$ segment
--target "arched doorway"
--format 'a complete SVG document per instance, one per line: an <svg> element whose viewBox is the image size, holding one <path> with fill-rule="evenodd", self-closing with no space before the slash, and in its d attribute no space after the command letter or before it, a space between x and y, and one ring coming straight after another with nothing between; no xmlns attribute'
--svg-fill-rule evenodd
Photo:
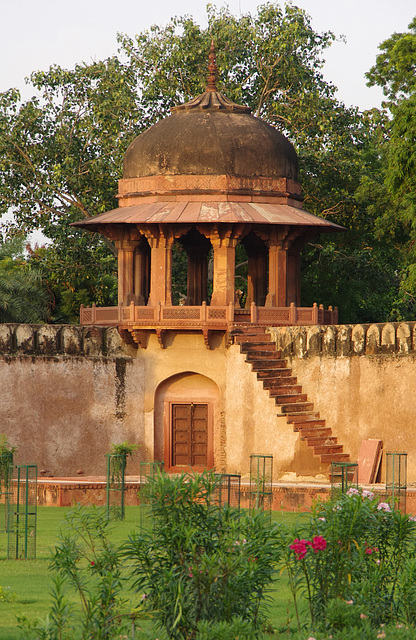
<svg viewBox="0 0 416 640"><path fill-rule="evenodd" d="M214 381L202 375L192 372L184 372L169 378L161 383L156 391L155 398L154 429L154 453L155 459L164 460L166 470L175 471L180 471L192 468L196 470L209 469L214 468L215 458L214 430L219 418L219 390Z"/></svg>

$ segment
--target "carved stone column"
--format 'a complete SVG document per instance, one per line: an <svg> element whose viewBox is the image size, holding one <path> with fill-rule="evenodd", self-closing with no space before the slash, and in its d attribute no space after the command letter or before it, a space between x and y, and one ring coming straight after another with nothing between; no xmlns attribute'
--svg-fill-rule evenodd
<svg viewBox="0 0 416 640"><path fill-rule="evenodd" d="M148 230L145 232L151 248L151 262L150 285L150 291L148 305L153 306L157 305L159 302L163 305L172 305L172 247L174 240L173 234L169 228L152 231Z"/></svg>
<svg viewBox="0 0 416 640"><path fill-rule="evenodd" d="M225 306L234 302L235 296L235 247L241 232L238 226L227 228L218 228L214 229L210 237L213 248L214 259L213 270L213 291L210 306Z"/></svg>

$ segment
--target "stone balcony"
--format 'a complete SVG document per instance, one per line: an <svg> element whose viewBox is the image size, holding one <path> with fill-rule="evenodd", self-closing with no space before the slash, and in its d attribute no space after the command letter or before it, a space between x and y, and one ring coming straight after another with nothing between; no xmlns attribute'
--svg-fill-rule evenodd
<svg viewBox="0 0 416 640"><path fill-rule="evenodd" d="M210 333L215 332L229 332L240 323L262 326L285 326L336 325L338 321L338 310L331 307L327 310L315 303L312 307L296 307L293 303L288 307L259 307L252 303L249 309L243 309L231 304L224 306L209 306L204 303L199 306L170 306L159 304L155 306L139 306L133 302L128 305L119 305L115 307L80 306L80 325L117 326L122 336L145 348L150 332L156 332L161 347L164 347L164 335L169 331L202 331L206 345L210 349Z"/></svg>

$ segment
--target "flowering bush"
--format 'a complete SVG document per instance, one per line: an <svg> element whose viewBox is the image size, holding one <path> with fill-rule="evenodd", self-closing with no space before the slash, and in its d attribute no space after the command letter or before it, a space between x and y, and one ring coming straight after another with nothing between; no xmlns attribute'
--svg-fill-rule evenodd
<svg viewBox="0 0 416 640"><path fill-rule="evenodd" d="M252 517L226 507L220 507L217 498L218 480L213 473L205 472L201 475L185 474L175 477L160 473L149 482L149 499L154 520L153 533L132 536L125 547L125 555L131 565L137 591L146 594L145 605L160 628L165 628L170 639L185 640L196 637L198 626L202 622L230 624L227 634L240 619L258 631L263 619L262 611L269 586L277 574L276 570L282 547L282 538L279 527L270 525L270 519L261 514ZM203 632L207 638L209 625L205 625ZM221 633L226 634L225 626Z"/></svg>
<svg viewBox="0 0 416 640"><path fill-rule="evenodd" d="M343 496L315 506L311 519L306 528L293 532L292 541L288 536L286 549L285 564L295 602L296 614L300 625L299 596L306 596L312 625L325 621L328 625L328 602L340 600L353 603L354 611L363 606L371 626L397 619L410 621L416 612L416 587L412 581L416 576L416 549L415 544L416 522L409 517L391 509L387 502L378 502L373 492L352 487Z"/></svg>

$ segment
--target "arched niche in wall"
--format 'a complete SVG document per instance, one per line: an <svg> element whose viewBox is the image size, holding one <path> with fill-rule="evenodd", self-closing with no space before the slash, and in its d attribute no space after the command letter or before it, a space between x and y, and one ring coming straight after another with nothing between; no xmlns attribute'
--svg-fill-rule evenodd
<svg viewBox="0 0 416 640"><path fill-rule="evenodd" d="M187 371L172 376L160 383L155 392L154 419L154 460L164 460L166 470L177 471L186 471L191 467L195 469L210 469L214 467L215 459L214 426L219 423L220 405L219 389L215 382L211 379L198 373Z"/></svg>

